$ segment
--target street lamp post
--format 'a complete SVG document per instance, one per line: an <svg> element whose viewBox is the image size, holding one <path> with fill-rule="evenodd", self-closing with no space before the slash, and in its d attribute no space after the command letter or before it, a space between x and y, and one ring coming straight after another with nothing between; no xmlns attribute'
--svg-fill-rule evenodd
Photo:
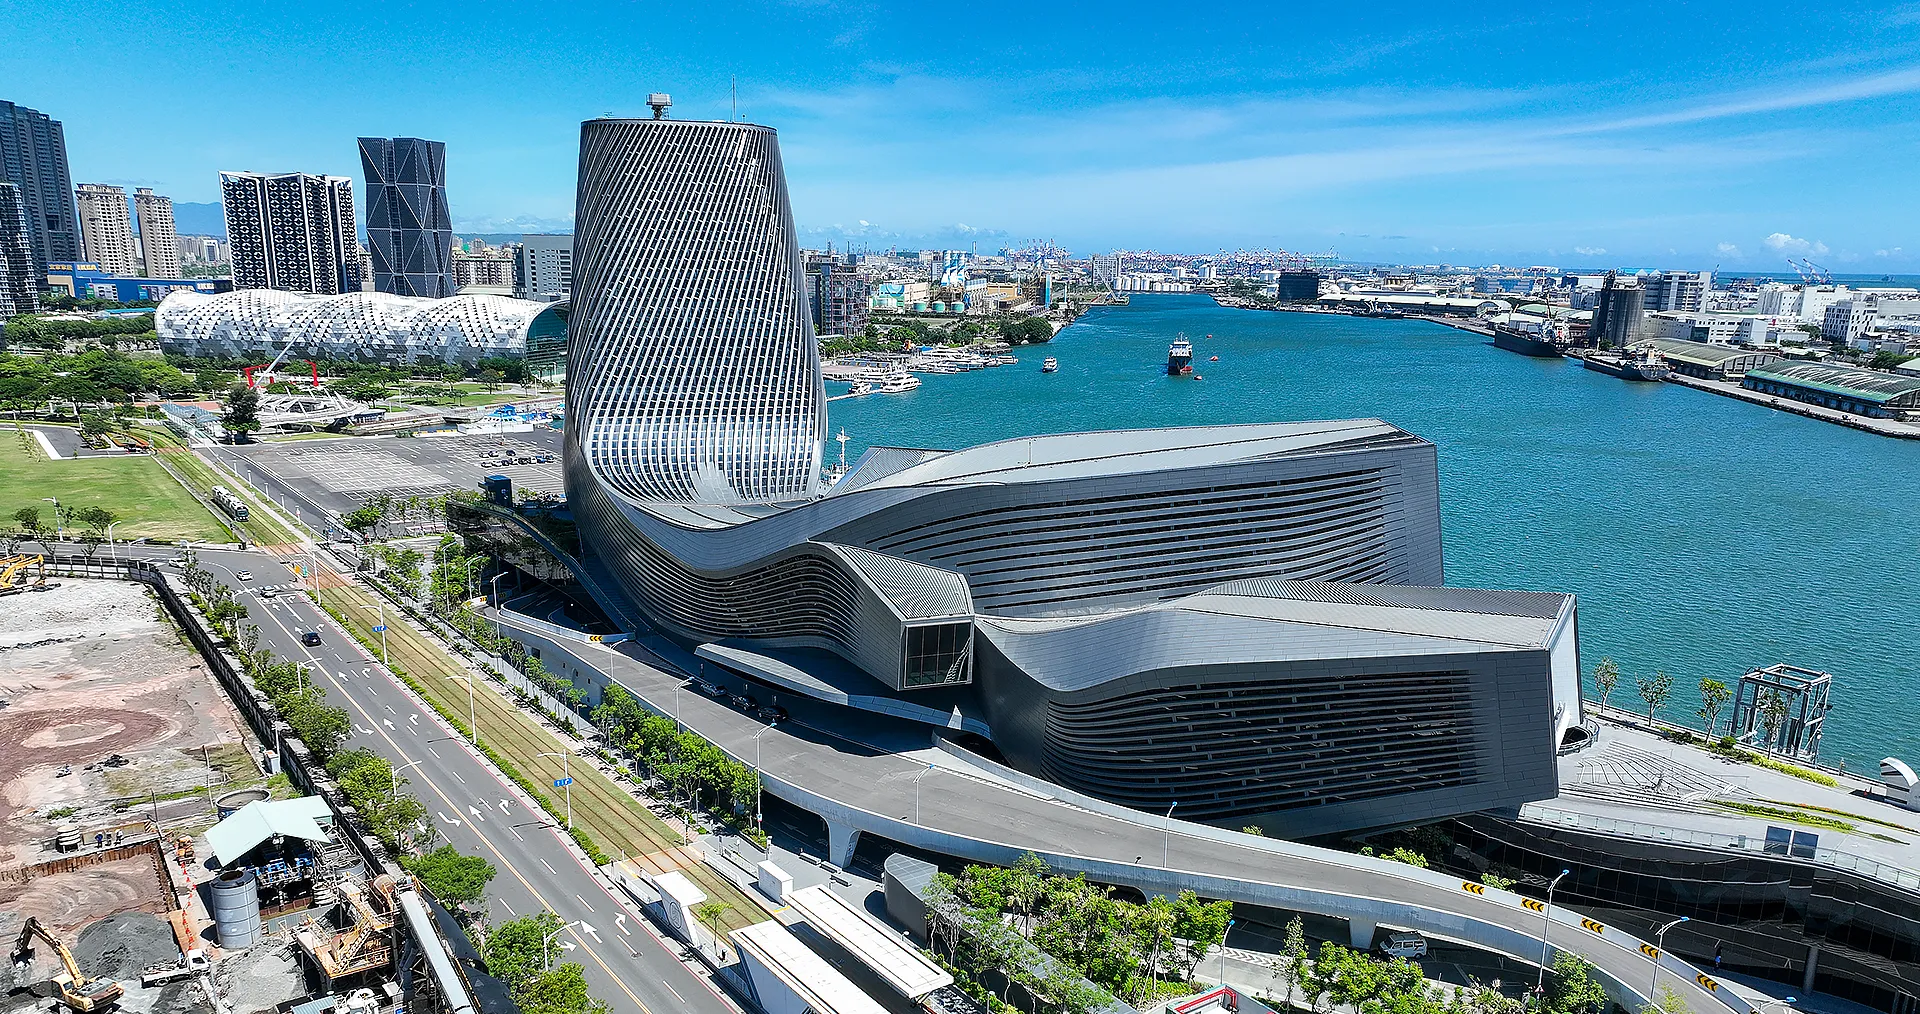
<svg viewBox="0 0 1920 1014"><path fill-rule="evenodd" d="M1232 927L1236 924L1236 920L1230 918L1227 927L1227 931L1223 936L1220 946L1221 950L1220 983L1225 986L1225 966L1227 943L1227 935L1230 934Z"/></svg>
<svg viewBox="0 0 1920 1014"><path fill-rule="evenodd" d="M390 802L397 800L398 782L398 776L401 771L407 770L423 764L425 760L417 760L396 768L390 768L392 783L390 791Z"/></svg>
<svg viewBox="0 0 1920 1014"><path fill-rule="evenodd" d="M1163 842L1163 869L1169 865L1170 859L1170 848L1171 820L1174 809L1179 801L1175 800L1169 806L1164 827L1165 835Z"/></svg>
<svg viewBox="0 0 1920 1014"><path fill-rule="evenodd" d="M121 521L117 520L109 523L106 529L106 536L109 544L110 558L117 566L117 550L114 544L112 534L113 528Z"/></svg>
<svg viewBox="0 0 1920 1014"><path fill-rule="evenodd" d="M465 684L468 690L469 702L469 723L470 733L473 745L478 746L477 729L473 681L470 677L457 675L446 675L445 679Z"/></svg>
<svg viewBox="0 0 1920 1014"><path fill-rule="evenodd" d="M934 763L928 763L926 767L914 776L913 782L914 786L914 823L918 826L923 826L921 822L920 795L920 780L934 769Z"/></svg>
<svg viewBox="0 0 1920 1014"><path fill-rule="evenodd" d="M1546 906L1543 910L1543 925L1541 958L1535 991L1537 996L1544 996L1544 972L1547 965L1548 958L1551 911L1554 891L1560 881L1570 874L1570 870L1565 869L1548 884Z"/></svg>
<svg viewBox="0 0 1920 1014"><path fill-rule="evenodd" d="M755 747L755 762L754 771L756 779L755 820L756 829L761 828L763 820L761 766L760 740L763 735L775 727L777 722L771 722L752 737Z"/></svg>
<svg viewBox="0 0 1920 1014"><path fill-rule="evenodd" d="M543 964L550 968L551 966L550 946L552 939L568 929L583 924L584 920L578 920L566 923L543 935Z"/></svg>
<svg viewBox="0 0 1920 1014"><path fill-rule="evenodd" d="M492 592L492 605L495 611L496 639L503 637L500 616L501 602L498 591L498 582L504 573L497 573L491 578Z"/></svg>
<svg viewBox="0 0 1920 1014"><path fill-rule="evenodd" d="M60 500L56 497L42 497L43 501L53 504L53 511L56 528L56 541L64 541L64 530L60 510Z"/></svg>
<svg viewBox="0 0 1920 1014"><path fill-rule="evenodd" d="M566 828L570 831L572 827L570 793L572 780L570 774L570 754L563 752L538 753L538 757L560 757L563 761L563 771L562 786L565 796Z"/></svg>
<svg viewBox="0 0 1920 1014"><path fill-rule="evenodd" d="M1690 917L1683 916L1668 922L1658 928L1656 932L1655 955L1650 958L1653 968L1648 999L1650 1004L1658 1006L1658 1001L1655 995L1657 991L1660 966L1659 962L1658 953L1664 951L1664 937L1669 930L1676 925L1690 921Z"/></svg>

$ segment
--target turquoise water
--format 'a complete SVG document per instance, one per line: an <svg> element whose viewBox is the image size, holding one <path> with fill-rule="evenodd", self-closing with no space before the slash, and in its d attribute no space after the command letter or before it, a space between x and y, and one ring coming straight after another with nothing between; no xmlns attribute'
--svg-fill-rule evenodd
<svg viewBox="0 0 1920 1014"><path fill-rule="evenodd" d="M1094 309L1044 348L1019 349L1020 365L956 375L925 375L918 391L832 402L831 425L846 431L849 462L870 443L952 448L1030 433L1231 422L1379 417L1431 440L1439 452L1448 583L1572 592L1580 598L1583 667L1612 655L1626 673L1611 700L1634 707L1633 677L1662 667L1677 678L1671 717L1691 721L1700 677L1731 682L1750 667L1785 662L1834 673L1837 696L1821 756L1857 769L1890 754L1920 762L1916 588L1920 590L1920 443L1889 439L1672 385L1631 384L1582 369L1578 362L1535 360L1494 349L1476 335L1424 322L1225 309L1197 296L1136 296L1131 307ZM1165 377L1166 344L1180 330L1195 340L1198 381ZM1047 354L1061 360L1058 374L1039 373Z"/></svg>

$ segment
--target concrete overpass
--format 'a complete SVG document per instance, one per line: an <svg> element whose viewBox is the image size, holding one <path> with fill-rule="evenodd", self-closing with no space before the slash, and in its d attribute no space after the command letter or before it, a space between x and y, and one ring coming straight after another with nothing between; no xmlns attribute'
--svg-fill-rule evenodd
<svg viewBox="0 0 1920 1014"><path fill-rule="evenodd" d="M858 727L810 726L796 704L794 720L773 727L692 689L684 675L632 638L611 643L508 609L497 616L516 639L539 649L546 668L597 686L616 681L656 713L676 718L744 764L759 764L766 792L819 815L827 824L832 861L845 864L863 832L956 858L1008 866L1030 850L1057 870L1158 895L1190 889L1204 897L1346 919L1356 946L1368 946L1378 925L1407 928L1459 940L1527 962L1565 950L1592 961L1614 999L1633 1011L1652 999L1654 980L1673 989L1694 1012L1730 1011L1752 1014L1752 1006L1698 968L1617 928L1515 894L1409 865L1145 814L1065 791L1046 782L926 744L903 751ZM883 718L844 712L869 730Z"/></svg>

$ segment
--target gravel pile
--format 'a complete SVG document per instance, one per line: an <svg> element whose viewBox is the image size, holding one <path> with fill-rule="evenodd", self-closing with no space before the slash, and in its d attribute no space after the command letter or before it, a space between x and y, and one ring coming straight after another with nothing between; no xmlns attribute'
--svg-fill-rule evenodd
<svg viewBox="0 0 1920 1014"><path fill-rule="evenodd" d="M138 978L146 967L153 964L178 962L180 955L171 927L164 919L143 912L125 912L99 920L81 930L72 951L81 969L91 977L121 980Z"/></svg>

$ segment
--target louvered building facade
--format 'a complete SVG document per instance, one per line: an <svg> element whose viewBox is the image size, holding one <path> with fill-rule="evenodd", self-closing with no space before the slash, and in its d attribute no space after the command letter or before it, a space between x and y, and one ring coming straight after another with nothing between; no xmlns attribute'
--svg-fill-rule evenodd
<svg viewBox="0 0 1920 1014"><path fill-rule="evenodd" d="M1294 835L1328 834L1518 804L1555 795L1555 750L1580 725L1576 625L1570 596L1444 588L1435 447L1378 419L1176 428L1017 438L958 451L875 447L833 483L821 476L822 384L774 132L758 126L655 120L592 120L583 126L565 454L569 498L587 568L624 594L609 611L638 617L712 663L785 692L888 702L878 710L988 737L1017 768L1128 806Z"/></svg>

